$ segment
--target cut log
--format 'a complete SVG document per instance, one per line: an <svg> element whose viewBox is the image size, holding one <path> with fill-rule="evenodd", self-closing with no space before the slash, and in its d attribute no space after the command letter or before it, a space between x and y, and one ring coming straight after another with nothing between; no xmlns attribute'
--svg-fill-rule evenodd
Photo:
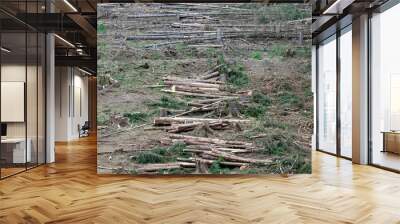
<svg viewBox="0 0 400 224"><path fill-rule="evenodd" d="M168 126L163 126L165 127L162 126L160 127L148 127L144 128L145 131L160 130L166 130L166 131L170 129L172 127Z"/></svg>
<svg viewBox="0 0 400 224"><path fill-rule="evenodd" d="M247 123L251 122L251 120L243 119L220 119L204 118L184 117L159 117L154 119L154 125L169 125L173 123L183 123L202 122L206 122L213 123L211 122L235 123Z"/></svg>
<svg viewBox="0 0 400 224"><path fill-rule="evenodd" d="M200 80L196 81L188 80L164 80L164 84L167 85L177 85L190 86L197 87L210 88L214 88L218 89L220 88L220 84L208 83L204 82L200 82Z"/></svg>
<svg viewBox="0 0 400 224"><path fill-rule="evenodd" d="M192 94L207 94L205 97L211 98L208 95L213 95L222 97L231 96L240 96L240 94L232 93L224 91L220 89L215 88L195 87L191 86L179 85L172 85L170 90L173 92L184 92ZM195 95L198 96L203 96L205 95Z"/></svg>
<svg viewBox="0 0 400 224"><path fill-rule="evenodd" d="M220 84L216 84L200 82L181 81L179 80L165 80L164 83L166 85L182 85L195 87L210 88L215 88L219 89L220 88Z"/></svg>
<svg viewBox="0 0 400 224"><path fill-rule="evenodd" d="M188 131L192 131L193 130L197 127L204 125L206 125L207 123L199 122L194 122L196 123L182 124L172 124L172 126L170 128L166 129L169 133L176 133ZM208 125L208 127L214 130L220 130L230 125L227 123L219 122L215 122L213 123L208 123Z"/></svg>
<svg viewBox="0 0 400 224"><path fill-rule="evenodd" d="M138 172L148 172L162 170L177 169L183 167L187 167L196 168L195 163L181 162L176 162L178 163L173 163L155 164L151 164L145 165L139 168L135 169Z"/></svg>
<svg viewBox="0 0 400 224"><path fill-rule="evenodd" d="M202 106L203 107L194 108L188 111L186 111L182 113L175 115L175 117L181 116L184 115L195 112L206 111L211 111L216 109L219 108L214 106L217 105L221 102L219 101L206 105Z"/></svg>
<svg viewBox="0 0 400 224"><path fill-rule="evenodd" d="M228 153L224 152L214 149L211 150L213 151L206 151L203 153L210 155L224 158L225 160L232 161L248 163L266 164L271 163L272 163L272 160L268 159L260 160L262 159L254 159L250 158L242 157Z"/></svg>
<svg viewBox="0 0 400 224"><path fill-rule="evenodd" d="M192 101L191 103L200 105L203 104L207 104L219 101L222 101L237 100L241 98L237 96L232 96L234 97L223 97L215 99L210 99L200 100Z"/></svg>
<svg viewBox="0 0 400 224"><path fill-rule="evenodd" d="M168 86L166 85L147 85L144 87L151 88L160 88Z"/></svg>
<svg viewBox="0 0 400 224"><path fill-rule="evenodd" d="M201 75L203 77L209 75L214 72L218 71L219 68L223 66L223 64L221 64L216 66L210 70L206 72Z"/></svg>
<svg viewBox="0 0 400 224"><path fill-rule="evenodd" d="M205 104L198 103L194 102L188 102L187 104L188 106L201 107L205 106Z"/></svg>
<svg viewBox="0 0 400 224"><path fill-rule="evenodd" d="M212 163L217 162L217 160L213 160L201 158L195 158L191 157L189 158L177 158L178 161L184 161L182 162L192 163L198 161L202 161L203 163L210 164L214 164ZM223 165L230 166L235 166L239 167L249 165L248 163L233 162L223 161L218 161L218 163Z"/></svg>
<svg viewBox="0 0 400 224"><path fill-rule="evenodd" d="M198 153L203 153L204 151L203 150L189 149L183 149L183 152Z"/></svg>
<svg viewBox="0 0 400 224"><path fill-rule="evenodd" d="M173 76L167 76L163 78L164 82L167 81L177 81L185 83L201 83L218 84L225 84L225 82L213 80L208 80L196 79L192 79L184 78Z"/></svg>
<svg viewBox="0 0 400 224"><path fill-rule="evenodd" d="M198 137L185 135L174 134L170 134L169 137L172 139L177 139L190 140L193 142L197 142L201 144L205 144L210 143L208 144L224 145L228 145L245 146L252 147L252 143L245 142L241 141L234 141L224 140L213 138Z"/></svg>
<svg viewBox="0 0 400 224"><path fill-rule="evenodd" d="M208 93L219 92L221 91L217 88L210 88L200 87L182 86L175 86L174 84L172 89L174 89L176 91L181 91L197 93Z"/></svg>
<svg viewBox="0 0 400 224"><path fill-rule="evenodd" d="M217 95L197 93L193 93L180 91L176 91L165 89L160 90L163 92L165 92L179 95L190 96L197 97L214 98L220 98L224 96L222 95Z"/></svg>
<svg viewBox="0 0 400 224"><path fill-rule="evenodd" d="M175 124L168 129L167 131L171 133L177 133L181 132L194 130L197 126L201 125L203 123L196 122L195 123L185 124Z"/></svg>
<svg viewBox="0 0 400 224"><path fill-rule="evenodd" d="M202 145L191 145L187 146L187 149L200 150L201 150L201 152L207 151L211 151L213 148L218 150L221 151L233 153L246 153L254 151L250 147L249 149L245 148L229 148L219 147L216 145L209 144L206 144Z"/></svg>
<svg viewBox="0 0 400 224"><path fill-rule="evenodd" d="M208 48L221 48L225 45L215 44L200 44L196 45L188 45L189 47L193 47Z"/></svg>
<svg viewBox="0 0 400 224"><path fill-rule="evenodd" d="M260 135L251 136L250 139L254 139L261 138L268 136L267 134L258 134Z"/></svg>
<svg viewBox="0 0 400 224"><path fill-rule="evenodd" d="M219 71L214 71L216 72L213 72L204 76L203 76L199 79L204 79L205 80L210 79L216 77L220 76L219 75Z"/></svg>

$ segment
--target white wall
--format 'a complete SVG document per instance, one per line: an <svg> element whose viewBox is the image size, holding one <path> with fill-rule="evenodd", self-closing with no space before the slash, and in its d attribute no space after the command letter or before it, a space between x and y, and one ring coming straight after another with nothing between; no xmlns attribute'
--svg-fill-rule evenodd
<svg viewBox="0 0 400 224"><path fill-rule="evenodd" d="M70 141L79 138L78 125L83 125L85 121L88 121L88 78L81 72L75 68L69 67L56 67L56 79L55 86L56 84L55 99L55 127L56 125L55 138L56 141Z"/></svg>

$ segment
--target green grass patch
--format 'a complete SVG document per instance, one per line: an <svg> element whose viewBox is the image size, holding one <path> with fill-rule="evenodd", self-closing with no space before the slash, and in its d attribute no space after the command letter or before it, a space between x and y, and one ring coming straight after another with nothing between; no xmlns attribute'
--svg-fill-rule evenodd
<svg viewBox="0 0 400 224"><path fill-rule="evenodd" d="M227 82L235 86L239 87L247 85L249 82L249 78L247 74L244 70L244 67L241 65L235 65L231 67L230 67L227 72Z"/></svg>
<svg viewBox="0 0 400 224"><path fill-rule="evenodd" d="M107 85L110 83L109 79L110 81L109 77L103 75L99 75L97 79L98 85L103 86Z"/></svg>
<svg viewBox="0 0 400 224"><path fill-rule="evenodd" d="M271 99L267 96L258 91L252 94L252 101L253 103L244 108L242 111L243 114L248 117L261 118L265 115L265 113L270 105L271 105Z"/></svg>
<svg viewBox="0 0 400 224"><path fill-rule="evenodd" d="M269 118L265 118L262 124L265 128L272 128L285 129L283 130L288 129L288 124L285 123L275 119Z"/></svg>
<svg viewBox="0 0 400 224"><path fill-rule="evenodd" d="M220 162L224 161L220 158L218 160L214 161L211 165L208 170L211 174L227 174L231 173L231 170L228 168L223 168L220 163Z"/></svg>
<svg viewBox="0 0 400 224"><path fill-rule="evenodd" d="M107 33L106 32L106 28L104 24L105 23L99 22L97 25L97 32L101 34Z"/></svg>
<svg viewBox="0 0 400 224"><path fill-rule="evenodd" d="M307 58L311 58L311 46L308 46L304 47L299 47L295 49L295 55L301 57Z"/></svg>
<svg viewBox="0 0 400 224"><path fill-rule="evenodd" d="M283 4L281 5L280 6L281 14L283 18L283 19L290 20L295 20L307 18L311 17L311 11L300 8L297 5L293 4Z"/></svg>
<svg viewBox="0 0 400 224"><path fill-rule="evenodd" d="M110 118L108 114L103 113L99 113L97 117L97 121L98 125L106 125L109 121Z"/></svg>
<svg viewBox="0 0 400 224"><path fill-rule="evenodd" d="M167 153L170 155L173 155L186 156L186 153L182 151L186 148L186 145L182 143L177 143L171 146L167 149Z"/></svg>
<svg viewBox="0 0 400 224"><path fill-rule="evenodd" d="M304 161L297 162L296 167L293 168L297 169L295 171L295 173L306 173L311 174L312 172L312 167L311 162L307 162L303 160Z"/></svg>
<svg viewBox="0 0 400 224"><path fill-rule="evenodd" d="M250 81L248 76L245 70L243 65L235 63L231 64L227 63L223 55L219 55L218 58L218 64L222 65L219 69L220 74L221 73L226 74L227 82L231 85L235 87L241 87L246 86L249 82Z"/></svg>
<svg viewBox="0 0 400 224"><path fill-rule="evenodd" d="M206 55L209 59L218 57L218 51L214 48L207 48L205 52Z"/></svg>
<svg viewBox="0 0 400 224"><path fill-rule="evenodd" d="M266 136L262 138L257 140L263 147L262 151L264 154L277 156L281 156L291 154L293 150L294 151L298 150L299 148L298 146L293 143L294 136L291 135L288 131L276 129L277 130L268 130L268 132L266 132Z"/></svg>
<svg viewBox="0 0 400 224"><path fill-rule="evenodd" d="M286 106L300 108L300 109L304 107L304 105L300 97L298 96L294 93L290 91L283 91L278 94L278 98L277 98L280 105Z"/></svg>
<svg viewBox="0 0 400 224"><path fill-rule="evenodd" d="M141 164L150 163L163 163L172 162L176 161L177 157L189 157L190 155L182 151L186 148L186 145L182 143L177 143L169 147L156 147L146 152L142 152L135 158L136 162Z"/></svg>
<svg viewBox="0 0 400 224"><path fill-rule="evenodd" d="M129 120L129 122L134 124L136 123L140 123L146 121L146 119L148 116L148 114L141 112L133 112L131 113L125 113L124 112L123 117L127 117Z"/></svg>
<svg viewBox="0 0 400 224"><path fill-rule="evenodd" d="M265 145L263 152L269 155L276 155L280 156L284 154L288 148L288 146L286 142L280 139L278 140L274 140L271 142Z"/></svg>
<svg viewBox="0 0 400 224"><path fill-rule="evenodd" d="M262 56L262 52L258 51L253 51L252 53L251 51L250 57L257 60L262 60L263 59Z"/></svg>
<svg viewBox="0 0 400 224"><path fill-rule="evenodd" d="M153 152L142 152L137 156L136 161L137 163L142 164L158 163L162 163L166 162L165 158L161 155L157 154Z"/></svg>
<svg viewBox="0 0 400 224"><path fill-rule="evenodd" d="M188 46L188 44L184 43L177 43L175 46L176 53L179 55L186 57L194 57L196 56L198 52L196 48Z"/></svg>
<svg viewBox="0 0 400 224"><path fill-rule="evenodd" d="M300 7L298 5L294 4L283 4L269 5L249 4L256 6L254 9L257 13L259 23L269 23L272 21L276 21L295 20L299 19L310 18L311 16L311 11L306 8Z"/></svg>
<svg viewBox="0 0 400 224"><path fill-rule="evenodd" d="M266 106L264 106L257 104L253 104L248 106L244 109L243 113L245 116L250 117L258 118L262 117L265 113L267 109Z"/></svg>
<svg viewBox="0 0 400 224"><path fill-rule="evenodd" d="M175 48L178 54L179 53L184 54L184 52L187 48L188 50L188 45L184 43L177 43L176 45L175 43Z"/></svg>
<svg viewBox="0 0 400 224"><path fill-rule="evenodd" d="M271 105L271 101L272 102L270 98L266 95L265 95L262 93L258 91L257 91L253 93L252 97L252 101L256 103L260 104L264 106L268 106Z"/></svg>
<svg viewBox="0 0 400 224"><path fill-rule="evenodd" d="M158 102L153 102L148 105L155 107L159 107L173 109L181 109L186 107L186 103L182 101L166 96L162 96Z"/></svg>
<svg viewBox="0 0 400 224"><path fill-rule="evenodd" d="M285 57L287 53L289 48L288 47L287 45L281 44L276 44L272 46L269 51L269 56L272 57Z"/></svg>
<svg viewBox="0 0 400 224"><path fill-rule="evenodd" d="M282 171L286 173L306 173L310 174L312 172L312 168L310 159L305 156L304 153L293 153L293 154L280 158L277 162L281 168Z"/></svg>

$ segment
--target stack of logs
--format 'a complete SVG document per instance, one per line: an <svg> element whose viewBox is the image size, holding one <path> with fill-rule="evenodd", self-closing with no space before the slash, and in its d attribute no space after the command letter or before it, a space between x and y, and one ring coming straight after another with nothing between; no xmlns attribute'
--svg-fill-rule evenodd
<svg viewBox="0 0 400 224"><path fill-rule="evenodd" d="M187 104L192 108L169 117L165 116L155 118L153 127L147 128L152 130L156 129L160 130L164 130L170 133L167 138L161 140L162 145L169 145L177 143L183 143L187 147L182 151L193 155L188 158L178 158L176 163L166 165L187 168L196 168L196 173L208 173L208 167L212 164L217 161L224 166L245 168L252 164L267 164L272 162L268 159L258 159L243 157L243 154L255 152L257 150L252 143L240 141L232 141L213 138L191 136L187 135L173 134L183 132L191 131L198 127L202 127L211 130L222 130L251 122L247 119L219 118L189 117L183 116L196 112L208 112L214 110L224 103L235 100L244 103L248 102L251 91L245 91L232 93L227 90L225 83L226 77L218 71L221 66L219 65L195 79L186 79L175 77L168 77L164 78L164 83L162 91L167 93L193 97L196 98Z"/></svg>
<svg viewBox="0 0 400 224"><path fill-rule="evenodd" d="M243 157L239 154L255 152L257 150L252 143L240 141L235 141L223 140L215 138L209 138L175 134L171 134L166 138L161 141L166 144L178 143L182 143L188 146L182 151L192 153L192 157L186 158L178 158L178 162L177 165L181 165L181 167L196 167L198 173L208 173L208 166L218 161L222 165L230 167L240 167L241 169L249 167L250 164L268 164L272 162L270 159L258 159Z"/></svg>
<svg viewBox="0 0 400 224"><path fill-rule="evenodd" d="M247 123L251 120L243 119L214 119L204 118L182 117L158 117L154 119L154 123L155 127L148 128L147 130L164 130L170 133L175 133L191 131L200 126L214 130L223 130L227 128L232 127L241 123Z"/></svg>
<svg viewBox="0 0 400 224"><path fill-rule="evenodd" d="M185 111L181 111L173 115L173 117L167 117L163 116L154 119L154 127L147 128L147 130L164 130L171 133L176 133L190 131L194 130L197 127L202 126L208 129L221 130L241 124L250 122L250 120L242 119L217 119L209 118L183 117L181 116L202 112L211 112L218 109L229 101L237 101L243 103L247 102L252 93L251 91L244 91L233 93L226 90L225 79L225 74L222 74L218 71L221 66L220 64L212 69L195 79L187 79L176 77L165 77L163 87L169 87L160 90L163 92L184 96L189 96L195 98L195 99L187 103L191 108Z"/></svg>

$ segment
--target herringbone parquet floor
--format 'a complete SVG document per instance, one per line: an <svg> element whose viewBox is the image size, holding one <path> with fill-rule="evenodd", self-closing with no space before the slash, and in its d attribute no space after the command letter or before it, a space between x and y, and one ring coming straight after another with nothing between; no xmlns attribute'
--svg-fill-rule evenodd
<svg viewBox="0 0 400 224"><path fill-rule="evenodd" d="M313 153L313 174L293 176L288 178L277 176L253 177L244 176L238 177L139 177L117 176L97 176L96 171L96 143L94 137L68 144L57 144L57 162L51 165L43 166L19 175L0 181L0 223L119 223L166 223L170 224L187 223L336 223L400 223L400 175L367 166L352 165L349 161L316 152Z"/></svg>

